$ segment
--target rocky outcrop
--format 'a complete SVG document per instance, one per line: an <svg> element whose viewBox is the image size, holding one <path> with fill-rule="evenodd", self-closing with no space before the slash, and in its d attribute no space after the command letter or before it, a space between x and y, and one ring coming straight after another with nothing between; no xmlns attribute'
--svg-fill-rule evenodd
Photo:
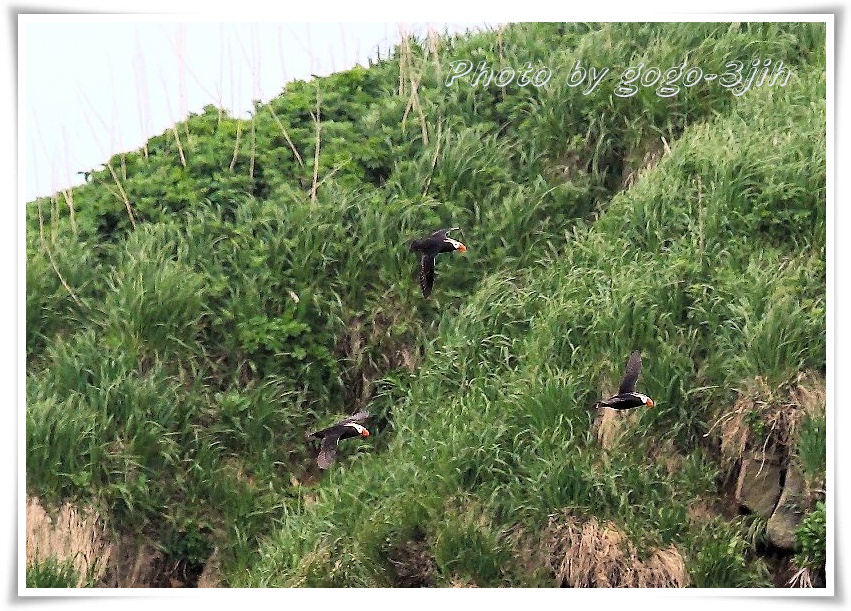
<svg viewBox="0 0 851 611"><path fill-rule="evenodd" d="M742 459L736 487L735 498L740 507L768 518L766 530L766 540L771 546L792 552L797 546L795 531L803 519L808 503L806 484L798 468L792 465L782 465L775 455L752 452Z"/></svg>
<svg viewBox="0 0 851 611"><path fill-rule="evenodd" d="M782 468L779 460L774 455L760 452L749 452L742 460L735 495L736 503L750 511L766 517L771 516L781 495L781 474Z"/></svg>
<svg viewBox="0 0 851 611"><path fill-rule="evenodd" d="M802 521L808 502L807 492L804 479L796 467L792 466L788 469L782 493L775 509L768 521L766 535L769 543L779 548L787 550L794 550L797 545L795 531Z"/></svg>
<svg viewBox="0 0 851 611"><path fill-rule="evenodd" d="M826 404L826 389L824 375L818 372L800 372L790 383L772 387L762 376L744 383L733 408L720 416L712 428L718 427L722 469L735 483L734 499L739 511L752 512L767 518L764 541L773 548L788 552L796 551L798 544L795 532L817 498L816 491L824 492L824 470L804 473L795 458L802 442L813 446L814 439L801 440L805 424L815 418L814 431L823 430Z"/></svg>

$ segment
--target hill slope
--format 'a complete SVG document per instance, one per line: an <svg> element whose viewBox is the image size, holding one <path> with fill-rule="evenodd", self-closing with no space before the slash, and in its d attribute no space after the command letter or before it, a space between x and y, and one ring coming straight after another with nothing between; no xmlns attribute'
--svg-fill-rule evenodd
<svg viewBox="0 0 851 611"><path fill-rule="evenodd" d="M822 389L825 366L825 57L823 24L515 24L497 32L405 42L386 60L308 83L294 82L245 122L210 107L134 152L115 156L83 188L27 206L27 491L57 504L67 497L99 508L114 534L153 544L191 583L213 553L223 586L624 585L727 587L772 585L763 516L721 508L730 483L754 450L771 450L805 476L811 517L824 493L824 403L793 399ZM664 98L647 86L630 97L617 97L617 78L605 79L587 96L566 81L573 66L675 66L686 61L714 67L766 56L794 71L787 85L755 87L739 96L709 80ZM365 406L375 415L369 442L347 443L334 469L318 474L304 432ZM427 302L419 294L409 239L445 226L461 226L469 252L439 260L435 292ZM654 409L603 417L587 407L617 384L626 355L635 347L645 355L639 389L655 398ZM485 67L549 66L554 76L542 87L446 81L460 59ZM818 574L819 533L794 559ZM122 584L119 567L108 578Z"/></svg>

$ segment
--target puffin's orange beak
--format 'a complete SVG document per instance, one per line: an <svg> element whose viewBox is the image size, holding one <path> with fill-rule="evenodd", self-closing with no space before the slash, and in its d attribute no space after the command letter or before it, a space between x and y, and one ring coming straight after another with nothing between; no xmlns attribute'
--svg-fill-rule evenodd
<svg viewBox="0 0 851 611"><path fill-rule="evenodd" d="M467 251L467 247L463 244L460 244L458 248L458 251L461 252L465 252Z"/></svg>
<svg viewBox="0 0 851 611"><path fill-rule="evenodd" d="M368 437L370 434L368 430L364 429L361 433L361 436L364 437Z"/></svg>
<svg viewBox="0 0 851 611"><path fill-rule="evenodd" d="M653 407L655 405L653 400L650 398L648 398L647 402L647 406L649 407Z"/></svg>

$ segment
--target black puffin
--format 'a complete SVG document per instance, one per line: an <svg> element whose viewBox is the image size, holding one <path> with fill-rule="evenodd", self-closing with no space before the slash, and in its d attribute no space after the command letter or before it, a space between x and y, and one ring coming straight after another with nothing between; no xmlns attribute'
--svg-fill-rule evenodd
<svg viewBox="0 0 851 611"><path fill-rule="evenodd" d="M634 391L635 385L641 370L641 356L639 350L634 350L630 355L627 362L624 375L621 381L620 386L616 395L608 399L597 402L593 407L607 407L612 409L623 410L644 406L653 407L655 402L648 396Z"/></svg>
<svg viewBox="0 0 851 611"><path fill-rule="evenodd" d="M460 229L456 227L436 230L426 238L413 240L410 244L410 250L422 252L419 279L424 298L430 295L434 281L435 258L440 253L457 251L465 252L468 248L458 241L448 237L448 232Z"/></svg>
<svg viewBox="0 0 851 611"><path fill-rule="evenodd" d="M338 443L342 439L361 436L366 437L370 435L369 431L361 425L370 415L368 411L361 411L336 423L329 427L309 434L308 437L317 438L322 440L320 452L317 458L317 463L320 469L326 469L335 461Z"/></svg>

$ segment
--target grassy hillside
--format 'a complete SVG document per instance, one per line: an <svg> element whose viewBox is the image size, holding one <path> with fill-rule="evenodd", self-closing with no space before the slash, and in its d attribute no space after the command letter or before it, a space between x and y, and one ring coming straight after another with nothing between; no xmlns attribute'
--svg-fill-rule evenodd
<svg viewBox="0 0 851 611"><path fill-rule="evenodd" d="M744 396L760 407L739 412L739 445L777 447L803 468L814 491L796 567L823 571L824 519L824 403L777 424L790 397L825 383L825 30L823 24L515 24L495 32L403 42L389 59L309 82L295 82L244 121L209 106L135 151L114 156L83 187L27 205L27 490L55 507L67 500L99 509L113 538L150 545L190 583L213 556L223 586L595 585L586 568L597 556L572 544L579 539L608 541L609 585L764 587L772 584L764 543L765 518L720 511L736 461L725 424ZM792 69L788 85L754 87L739 96L709 80L664 98L647 86L629 98L617 96L618 76L630 65L695 66L720 72L728 61L767 57ZM368 440L344 443L335 467L321 474L304 433L366 406L374 416ZM460 226L467 253L440 257L433 296L422 299L409 240L446 226ZM635 347L644 353L639 389L655 399L655 408L603 418L588 406L616 388L627 355ZM549 67L553 78L543 87L446 81L458 59L494 68ZM566 81L576 62L612 71L587 95Z"/></svg>

